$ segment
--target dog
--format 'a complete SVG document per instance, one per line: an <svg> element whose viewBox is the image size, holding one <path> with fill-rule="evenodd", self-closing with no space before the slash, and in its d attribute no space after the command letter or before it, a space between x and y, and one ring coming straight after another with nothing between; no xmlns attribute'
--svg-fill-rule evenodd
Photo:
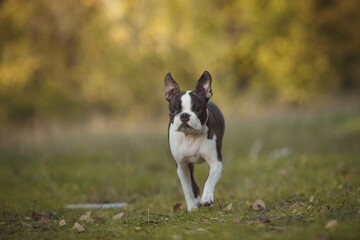
<svg viewBox="0 0 360 240"><path fill-rule="evenodd" d="M191 91L181 91L178 85L169 72L165 77L165 97L169 104L169 115L168 138L171 152L176 164L177 173L181 183L187 206L187 211L191 211L197 209L200 205L209 206L214 203L214 193L215 187L221 176L223 167L221 149L225 126L225 121L223 115L220 110L214 103L209 100L213 94L211 86L212 82L212 78L209 72L205 71L196 84L195 90ZM201 198L199 188L194 179L194 164L202 163L206 161L210 168L208 177Z"/></svg>

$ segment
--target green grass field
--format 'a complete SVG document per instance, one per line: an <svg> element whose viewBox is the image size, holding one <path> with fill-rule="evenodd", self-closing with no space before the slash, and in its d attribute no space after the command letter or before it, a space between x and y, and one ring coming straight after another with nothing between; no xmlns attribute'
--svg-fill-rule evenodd
<svg viewBox="0 0 360 240"><path fill-rule="evenodd" d="M345 108L331 111L300 113L281 113L271 116L232 119L228 120L223 146L224 168L223 175L217 186L214 205L189 213L185 211L186 207L180 184L176 175L175 166L168 149L166 124L160 127L143 126L136 130L119 130L106 126L99 128L46 129L13 136L2 134L0 153L0 239L7 239L212 239L360 239L360 110ZM64 208L65 204L118 202L127 201L128 207L124 209L92 209L91 220L83 221L79 218L89 210L73 210ZM195 166L195 177L202 190L209 168L204 164ZM263 200L267 208L257 211L252 209L252 204L257 199ZM249 158L249 152L255 141L263 146ZM80 233L72 227L78 222L85 229ZM122 212L126 213L123 217L113 220L113 216ZM180 209L174 212L173 205L181 203ZM58 224L63 219L67 222L63 227ZM49 214L54 211L60 220ZM232 203L232 209L225 208Z"/></svg>

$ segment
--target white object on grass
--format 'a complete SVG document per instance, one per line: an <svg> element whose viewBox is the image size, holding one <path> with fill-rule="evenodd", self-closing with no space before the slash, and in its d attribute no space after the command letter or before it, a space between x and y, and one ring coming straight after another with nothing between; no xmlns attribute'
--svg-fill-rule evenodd
<svg viewBox="0 0 360 240"><path fill-rule="evenodd" d="M121 202L119 203L111 203L93 204L88 204L90 203L84 204L74 204L66 205L65 208L74 209L82 209L99 208L122 208L128 205L127 204L126 202Z"/></svg>

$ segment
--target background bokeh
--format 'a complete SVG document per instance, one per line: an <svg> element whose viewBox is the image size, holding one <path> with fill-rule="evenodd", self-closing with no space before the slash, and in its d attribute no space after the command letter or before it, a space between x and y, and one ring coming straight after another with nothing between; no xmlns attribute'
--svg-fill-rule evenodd
<svg viewBox="0 0 360 240"><path fill-rule="evenodd" d="M251 102L273 104L295 107L313 105L318 99L332 99L356 93L360 88L360 1L322 0L287 1L241 0L225 1L221 0L205 1L176 0L172 1L160 0L147 1L135 0L55 0L51 1L41 0L24 1L18 0L1 0L0 5L0 122L3 126L9 123L26 123L34 121L72 121L85 120L91 116L105 116L134 121L167 113L167 108L164 99L163 77L170 71L183 89L191 89L204 70L208 70L213 76L214 97L219 104L230 108Z"/></svg>
<svg viewBox="0 0 360 240"><path fill-rule="evenodd" d="M88 0L0 0L0 239L177 239L360 239L360 0ZM192 90L205 69L213 76L213 100L225 115L226 124L222 153L224 167L222 177L216 188L214 205L188 214L182 189L168 145L168 104L165 98L164 77L170 71L182 90ZM90 222L80 220L87 210L65 209L66 204L100 203L128 202L127 209L92 209ZM209 172L208 164L195 165L194 177L202 191ZM266 204L266 209L256 212L251 205L259 198ZM86 230L80 234L73 229L76 222ZM113 220L120 211L125 213L122 219ZM68 224L62 226L56 216ZM181 206L178 213L173 206Z"/></svg>

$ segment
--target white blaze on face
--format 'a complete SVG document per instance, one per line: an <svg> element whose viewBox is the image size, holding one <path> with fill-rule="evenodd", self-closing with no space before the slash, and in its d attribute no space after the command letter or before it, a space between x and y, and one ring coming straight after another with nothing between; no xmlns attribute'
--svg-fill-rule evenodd
<svg viewBox="0 0 360 240"><path fill-rule="evenodd" d="M181 97L182 107L182 112L187 112L187 113L191 112L192 103L190 93L189 95L190 91L188 91Z"/></svg>
<svg viewBox="0 0 360 240"><path fill-rule="evenodd" d="M175 115L174 122L175 128L178 129L181 124L180 117L181 114L184 113L188 113L190 116L189 122L187 122L189 126L193 128L196 132L201 130L202 128L201 122L200 121L197 116L192 110L192 99L189 93L192 91L187 91L181 98L181 102L182 110L176 117Z"/></svg>

